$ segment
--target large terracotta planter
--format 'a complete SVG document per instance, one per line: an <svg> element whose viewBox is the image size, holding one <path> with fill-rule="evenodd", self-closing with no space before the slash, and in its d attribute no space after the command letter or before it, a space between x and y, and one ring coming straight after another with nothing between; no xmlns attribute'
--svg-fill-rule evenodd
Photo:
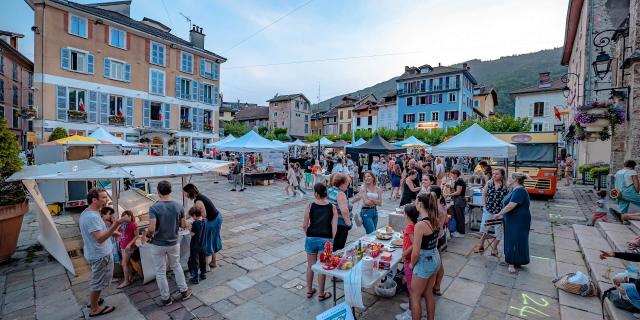
<svg viewBox="0 0 640 320"><path fill-rule="evenodd" d="M0 207L0 262L7 260L15 253L17 243L21 229L21 227L23 220L23 216L27 213L29 208L27 200L19 204Z"/></svg>

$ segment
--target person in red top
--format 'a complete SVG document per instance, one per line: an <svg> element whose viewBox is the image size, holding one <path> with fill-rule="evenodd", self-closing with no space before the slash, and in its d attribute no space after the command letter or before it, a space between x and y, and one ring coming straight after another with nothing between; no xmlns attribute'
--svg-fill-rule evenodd
<svg viewBox="0 0 640 320"><path fill-rule="evenodd" d="M416 204L408 204L404 206L404 213L406 221L406 226L403 232L403 246L402 259L404 267L404 275L408 291L411 292L411 286L413 270L411 269L410 264L413 242L414 229L419 217L419 213L415 205ZM408 319L411 317L409 303L401 303L400 306L405 312L398 317Z"/></svg>
<svg viewBox="0 0 640 320"><path fill-rule="evenodd" d="M123 281L118 287L120 289L124 288L128 286L132 283L132 279L131 270L129 264L129 260L135 249L134 248L135 244L133 240L136 238L136 233L137 227L134 216L132 211L126 210L121 214L124 216L129 216L129 222L124 223L120 226L119 230L121 234L120 243L120 247L122 254L121 264L124 276Z"/></svg>

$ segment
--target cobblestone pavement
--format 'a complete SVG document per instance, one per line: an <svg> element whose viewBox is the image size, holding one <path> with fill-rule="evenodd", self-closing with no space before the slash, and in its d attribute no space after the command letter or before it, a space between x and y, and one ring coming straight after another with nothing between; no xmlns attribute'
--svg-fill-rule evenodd
<svg viewBox="0 0 640 320"><path fill-rule="evenodd" d="M159 294L155 281L142 286L139 281L125 290L117 290L115 282L104 294L107 303L117 306L116 313L99 319L315 319L316 315L333 306L331 301L319 302L315 299L307 299L305 286L306 256L303 249L304 237L301 227L303 208L310 198L284 199L283 184L277 181L274 185L250 187L244 192L231 192L226 179L212 184L213 176L192 178L203 193L211 197L224 216L222 232L223 248L218 265L201 284L191 286L195 295L189 300L164 307L157 306ZM446 273L442 286L443 296L437 300L437 319L559 319L562 311L565 319L576 319L559 301L559 294L551 282L557 271L568 272L567 265L556 264L558 237L570 231L564 225L586 222L585 215L589 213L589 191L562 187L552 201L538 200L532 202L533 217L530 238L531 263L515 275L507 273L507 266L490 256L467 255L478 240L473 234L454 239L442 256ZM77 319L87 317L86 301L88 289L87 274L76 277L69 274L45 252L35 246L38 230L33 215L29 213L24 220L16 261L0 267L0 314L2 319ZM404 292L391 299L380 298L365 290L363 297L367 310L357 312L358 319L391 319L400 311L399 304L408 300ZM55 218L64 239L71 243L78 239L77 214L64 214ZM386 226L388 214L398 205L385 193L378 226ZM350 240L360 237L365 232L360 228L350 233ZM174 188L179 191L179 183L175 180ZM170 279L171 289L175 291L175 286ZM176 198L182 196L175 190Z"/></svg>

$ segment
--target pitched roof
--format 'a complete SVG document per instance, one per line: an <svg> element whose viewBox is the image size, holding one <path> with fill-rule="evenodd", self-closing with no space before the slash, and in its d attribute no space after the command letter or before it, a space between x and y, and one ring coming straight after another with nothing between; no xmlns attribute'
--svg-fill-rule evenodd
<svg viewBox="0 0 640 320"><path fill-rule="evenodd" d="M522 94L539 92L554 91L560 91L564 89L566 85L561 79L557 79L550 82L550 86L544 87L541 88L538 84L528 87L516 90L511 92L512 95L517 94Z"/></svg>
<svg viewBox="0 0 640 320"><path fill-rule="evenodd" d="M414 73L406 72L397 79L397 81L410 79L415 78L425 77L443 74L459 72L468 71L462 68L443 66L433 67L433 69L427 73Z"/></svg>
<svg viewBox="0 0 640 320"><path fill-rule="evenodd" d="M377 99L374 94L367 94L357 102L356 102L355 106L353 110L356 111L360 111L369 109L371 107L375 107L377 104Z"/></svg>
<svg viewBox="0 0 640 320"><path fill-rule="evenodd" d="M243 108L236 114L234 118L239 121L253 120L260 119L269 119L269 107L257 107L255 108L251 107L249 108Z"/></svg>
<svg viewBox="0 0 640 320"><path fill-rule="evenodd" d="M21 60L26 65L30 67L29 69L31 69L29 71L33 72L33 63L30 59L23 55L20 51L16 49L4 40L0 39L0 53L3 50L9 51L14 53L16 57Z"/></svg>
<svg viewBox="0 0 640 320"><path fill-rule="evenodd" d="M189 41L185 40L170 33L151 26L143 22L135 20L117 12L104 9L91 5L87 5L76 3L71 1L57 0L50 0L56 3L62 5L97 16L151 35L165 40L169 42L175 43L214 57L224 63L227 59L217 54L207 50L196 47Z"/></svg>
<svg viewBox="0 0 640 320"><path fill-rule="evenodd" d="M323 118L327 118L335 116L337 116L338 113L336 108L332 108L323 114Z"/></svg>
<svg viewBox="0 0 640 320"><path fill-rule="evenodd" d="M292 100L298 97L302 97L304 99L308 102L310 102L302 93L298 93L296 94L282 95L278 95L276 96L271 99L267 100L267 102L274 102L287 101Z"/></svg>

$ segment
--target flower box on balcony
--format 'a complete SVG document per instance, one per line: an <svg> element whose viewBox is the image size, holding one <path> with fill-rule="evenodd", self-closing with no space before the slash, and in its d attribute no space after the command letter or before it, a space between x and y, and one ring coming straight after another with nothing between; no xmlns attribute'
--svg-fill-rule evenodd
<svg viewBox="0 0 640 320"><path fill-rule="evenodd" d="M123 125L125 122L125 117L121 115L110 115L109 118L109 123L112 124L119 125Z"/></svg>
<svg viewBox="0 0 640 320"><path fill-rule="evenodd" d="M210 130L208 131L212 130L212 126L208 124L204 124L204 130Z"/></svg>
<svg viewBox="0 0 640 320"><path fill-rule="evenodd" d="M181 129L190 129L192 128L192 124L190 122L183 121L180 125Z"/></svg>
<svg viewBox="0 0 640 320"><path fill-rule="evenodd" d="M67 115L68 113L69 120L78 120L82 121L86 120L87 116L87 114L85 111L77 110L68 110Z"/></svg>

